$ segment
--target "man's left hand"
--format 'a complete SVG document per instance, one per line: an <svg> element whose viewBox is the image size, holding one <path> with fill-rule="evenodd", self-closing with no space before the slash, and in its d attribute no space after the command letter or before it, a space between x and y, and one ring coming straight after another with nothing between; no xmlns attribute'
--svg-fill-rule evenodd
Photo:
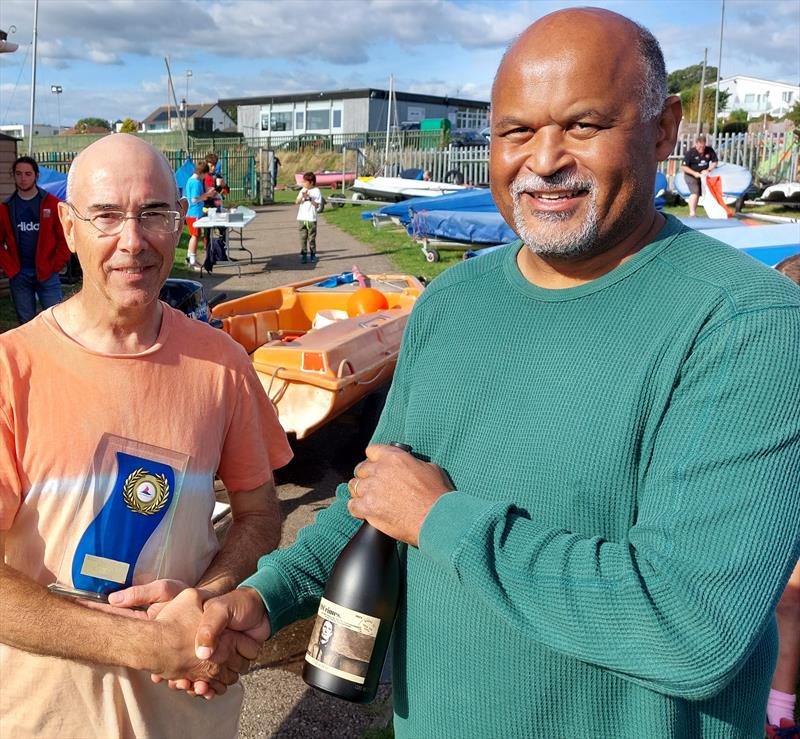
<svg viewBox="0 0 800 739"><path fill-rule="evenodd" d="M348 504L349 511L354 517L367 520L370 524L395 539L417 547L421 527L430 509L440 496L455 489L446 472L435 464L424 462L398 448L387 445L370 445L366 450L366 460L356 466L353 477L348 483L351 499Z"/></svg>
<svg viewBox="0 0 800 739"><path fill-rule="evenodd" d="M190 586L186 583L175 579L160 579L147 584L134 586L109 594L109 604L118 609L123 608L146 608L147 618L154 619L167 603L171 601L181 592Z"/></svg>

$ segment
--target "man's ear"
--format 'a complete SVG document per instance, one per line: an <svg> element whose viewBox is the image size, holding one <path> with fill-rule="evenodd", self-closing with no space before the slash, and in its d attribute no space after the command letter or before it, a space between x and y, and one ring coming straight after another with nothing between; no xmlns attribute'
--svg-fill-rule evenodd
<svg viewBox="0 0 800 739"><path fill-rule="evenodd" d="M188 201L186 197L182 197L178 199L178 204L182 219L186 215L188 208Z"/></svg>
<svg viewBox="0 0 800 739"><path fill-rule="evenodd" d="M680 97L676 95L671 95L666 99L657 123L656 154L657 161L664 161L673 153L677 139L678 131L682 116L682 108Z"/></svg>
<svg viewBox="0 0 800 739"><path fill-rule="evenodd" d="M74 226L75 228L75 220L72 216L71 210L66 202L60 201L58 204L58 212L67 245L71 252L76 254Z"/></svg>

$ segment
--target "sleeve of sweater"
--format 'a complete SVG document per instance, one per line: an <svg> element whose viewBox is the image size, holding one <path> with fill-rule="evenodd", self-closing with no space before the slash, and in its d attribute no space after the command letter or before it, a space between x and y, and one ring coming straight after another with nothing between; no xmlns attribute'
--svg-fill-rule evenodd
<svg viewBox="0 0 800 739"><path fill-rule="evenodd" d="M700 337L685 365L660 424L649 458L643 460L635 521L622 541L607 541L546 527L513 506L460 490L442 496L431 510L421 530L419 551L452 573L460 585L521 631L551 648L609 670L660 693L698 700L717 694L740 669L763 634L800 549L800 311L796 306L753 311L733 317ZM614 490L597 490L597 496L612 496Z"/></svg>
<svg viewBox="0 0 800 739"><path fill-rule="evenodd" d="M332 505L318 514L314 522L300 531L294 544L266 555L259 560L257 572L240 585L257 589L267 609L273 634L296 620L310 616L315 612L336 559L341 551L360 527L361 521L351 516L347 508L350 495L346 480L337 487L335 500ZM394 381L389 392L384 410L373 438L377 444L404 438L404 428L405 384L402 380L408 361L406 347L413 347L411 318L405 333Z"/></svg>

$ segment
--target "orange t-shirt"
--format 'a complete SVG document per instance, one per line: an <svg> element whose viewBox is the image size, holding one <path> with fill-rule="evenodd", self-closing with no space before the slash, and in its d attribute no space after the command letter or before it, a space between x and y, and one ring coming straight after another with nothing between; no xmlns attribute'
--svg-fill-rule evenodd
<svg viewBox="0 0 800 739"><path fill-rule="evenodd" d="M270 479L273 470L289 462L293 452L244 350L221 331L188 318L164 304L162 325L155 345L136 355L103 355L84 348L63 333L49 309L33 321L0 336L0 530L5 531L5 563L44 585L55 581L70 543L85 529L86 512L76 512L76 501L98 476L97 453L108 437L156 447L185 460L185 473L175 505L161 576L196 584L219 549L211 521L214 502L213 482L216 474L232 495L256 488ZM212 702L198 700L152 683L146 674L132 670L39 656L0 644L0 737L43 736L171 736L212 737L235 736L242 694L238 685Z"/></svg>

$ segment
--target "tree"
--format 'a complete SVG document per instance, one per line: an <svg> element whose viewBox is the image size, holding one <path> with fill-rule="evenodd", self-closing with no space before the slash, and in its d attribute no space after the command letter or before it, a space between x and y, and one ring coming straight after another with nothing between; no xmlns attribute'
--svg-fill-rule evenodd
<svg viewBox="0 0 800 739"><path fill-rule="evenodd" d="M787 113L785 117L791 121L796 127L800 127L800 101L794 104L792 109Z"/></svg>
<svg viewBox="0 0 800 739"><path fill-rule="evenodd" d="M677 94L700 84L702 76L702 64L697 64L674 71L668 75L667 80L668 90L669 94ZM705 80L706 84L716 81L717 72L717 68L713 66L707 65L706 68Z"/></svg>
<svg viewBox="0 0 800 739"><path fill-rule="evenodd" d="M84 132L92 127L96 127L103 128L109 132L111 129L111 124L105 119L94 117L87 117L79 120L75 125L75 129L80 132Z"/></svg>
<svg viewBox="0 0 800 739"><path fill-rule="evenodd" d="M748 123L748 112L742 109L738 109L730 112L727 119L726 123Z"/></svg>
<svg viewBox="0 0 800 739"><path fill-rule="evenodd" d="M695 121L697 117L700 87L699 83L680 93L684 114L684 118L688 121ZM701 119L706 130L713 128L713 124L715 104L715 88L709 88L707 87L704 92L703 99L703 108L701 114ZM724 109L730 96L730 92L721 90L719 96L719 111Z"/></svg>
<svg viewBox="0 0 800 739"><path fill-rule="evenodd" d="M128 117L129 118L124 119L120 128L120 133L136 133L138 129L136 122L132 118Z"/></svg>

